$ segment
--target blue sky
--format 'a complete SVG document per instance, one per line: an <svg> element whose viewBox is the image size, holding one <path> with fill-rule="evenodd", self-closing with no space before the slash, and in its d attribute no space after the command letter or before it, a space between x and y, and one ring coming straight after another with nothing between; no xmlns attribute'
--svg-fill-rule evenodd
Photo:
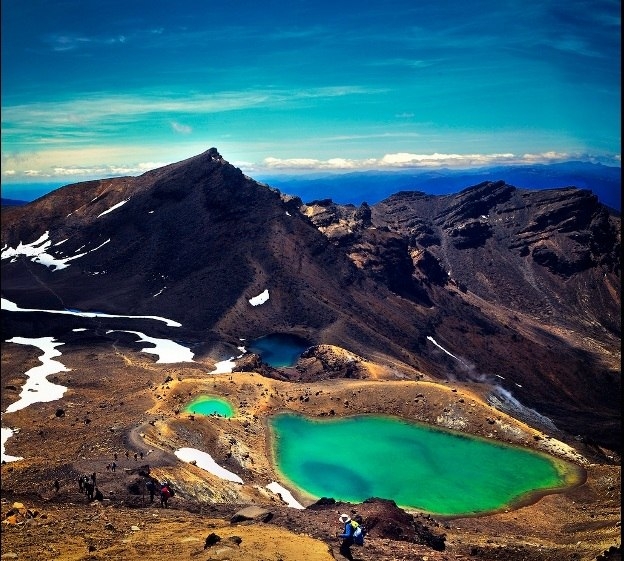
<svg viewBox="0 0 624 561"><path fill-rule="evenodd" d="M215 145L226 159L253 177L281 172L342 171L542 162L580 159L621 165L620 1L541 0L388 1L371 3L339 0L239 2L177 1L2 0L2 183L72 181L135 174L198 154Z"/></svg>

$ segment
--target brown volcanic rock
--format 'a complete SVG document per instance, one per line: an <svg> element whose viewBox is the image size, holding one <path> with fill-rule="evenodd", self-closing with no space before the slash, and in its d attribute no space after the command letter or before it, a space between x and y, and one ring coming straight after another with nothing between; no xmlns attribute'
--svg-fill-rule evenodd
<svg viewBox="0 0 624 561"><path fill-rule="evenodd" d="M2 518L17 500L39 515L26 524L2 527L1 555L15 553L24 558L103 559L113 556L130 561L162 558L162 554L180 558L202 556L207 535L218 534L232 561L273 559L323 561L338 557L339 513L361 514L370 531L363 548L354 549L354 557L363 561L392 561L398 558L451 561L475 557L484 560L569 560L574 553L588 560L619 544L620 496L620 466L596 455L580 441L572 449L489 407L477 393L479 386L391 380L324 380L302 384L270 379L253 372L208 377L209 363L159 364L143 352L104 344L95 349L76 340L66 344L60 359L69 369L50 378L69 387L61 401L35 405L3 416L3 423L22 429L7 442L8 452L26 459L2 466ZM358 504L330 503L301 510L289 508L275 495L262 490L269 481L279 480L267 449L267 415L286 408L318 418L333 408L337 417L374 411L443 426L465 422L467 433L513 442L578 461L577 451L588 456L587 479L583 484L514 510L483 516L447 520L402 510L389 500L371 499ZM222 395L238 407L234 419L193 416L180 412L183 405L198 394ZM246 484L230 483L175 457L172 450L188 445L208 452L220 465L240 475ZM171 480L176 491L167 510L151 504L139 483L148 465L150 477ZM23 369L28 347L3 342L2 384ZM95 471L106 501L90 503L78 490L77 476ZM230 524L235 513L252 504L272 513L268 522ZM118 452L117 472L105 469ZM56 478L61 484L58 494L51 485ZM134 460L134 452L144 452L143 460ZM60 402L66 414L56 416ZM233 546L235 535L243 541Z"/></svg>
<svg viewBox="0 0 624 561"><path fill-rule="evenodd" d="M592 440L603 431L600 441L616 449L620 445L606 433L621 434L620 405L620 301L620 217L612 214L590 192L571 188L535 192L520 190L499 181L479 184L454 195L436 197L417 192L401 192L373 206L370 228L356 222L354 207L329 204L302 206L303 211L332 242L343 248L360 270L402 297L431 309L419 332L432 337L456 358L431 345L432 352L437 353L437 365L428 365L427 371L442 377L453 375L463 379L487 379L528 406L551 418L559 427ZM349 223L349 235L342 235L334 225ZM388 251L387 239L392 239L392 251Z"/></svg>
<svg viewBox="0 0 624 561"><path fill-rule="evenodd" d="M48 230L51 243L49 252L60 258L85 254L54 271L23 256L2 263L2 296L26 308L75 308L121 314L164 316L183 323L176 329L154 320L141 320L151 333L185 342L199 355L217 361L244 340L275 332L296 333L315 343L337 346L408 376L482 381L493 389L498 405L554 424L562 430L613 449L620 447L620 217L611 214L590 192L571 188L535 192L516 189L501 181L482 183L455 195L439 196L401 192L373 206L338 205L326 200L305 205L247 177L213 150L137 177L107 179L67 186L23 207L3 209L2 246L32 243ZM76 320L47 315L3 312L4 332L25 335L55 333L69 338ZM128 336L105 334L124 324L122 320L97 318L90 321L104 337L127 349L139 347ZM268 288L270 301L253 307L248 300ZM353 376L349 369L336 369L336 375ZM325 376L332 370L319 361Z"/></svg>

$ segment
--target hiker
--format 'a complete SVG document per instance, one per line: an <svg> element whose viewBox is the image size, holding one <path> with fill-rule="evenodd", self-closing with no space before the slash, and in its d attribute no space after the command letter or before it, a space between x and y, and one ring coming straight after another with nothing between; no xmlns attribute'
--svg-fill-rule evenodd
<svg viewBox="0 0 624 561"><path fill-rule="evenodd" d="M134 456L135 461L137 461L138 457L138 455L135 451Z"/></svg>
<svg viewBox="0 0 624 561"><path fill-rule="evenodd" d="M111 465L111 470L114 474L115 472L117 463L113 461Z"/></svg>
<svg viewBox="0 0 624 561"><path fill-rule="evenodd" d="M96 474L97 473L93 472L90 477L92 482L95 488L96 485Z"/></svg>
<svg viewBox="0 0 624 561"><path fill-rule="evenodd" d="M154 503L154 497L156 489L156 487L154 481L150 479L145 484L145 485L149 492L150 496L150 503Z"/></svg>
<svg viewBox="0 0 624 561"><path fill-rule="evenodd" d="M142 451L140 453L140 459L143 460L144 455Z"/></svg>
<svg viewBox="0 0 624 561"><path fill-rule="evenodd" d="M95 486L94 485L91 481L87 480L86 484L85 482L86 493L88 500L88 501L92 501L94 497L94 490Z"/></svg>
<svg viewBox="0 0 624 561"><path fill-rule="evenodd" d="M161 508L168 508L168 500L172 494L169 486L167 482L163 482L161 485L160 494Z"/></svg>
<svg viewBox="0 0 624 561"><path fill-rule="evenodd" d="M353 533L354 528L351 523L351 519L348 514L343 514L339 516L339 521L344 525L344 529L343 533L339 533L338 537L343 539L339 551L344 557L350 561L353 561L352 553L350 549L354 542Z"/></svg>
<svg viewBox="0 0 624 561"><path fill-rule="evenodd" d="M103 493L98 489L100 488L95 487L95 497L94 495L95 500L102 502L104 498Z"/></svg>
<svg viewBox="0 0 624 561"><path fill-rule="evenodd" d="M60 488L60 484L57 478L54 482L53 486L54 486L56 493L58 493Z"/></svg>
<svg viewBox="0 0 624 561"><path fill-rule="evenodd" d="M82 486L83 490L85 493L86 495L88 492L87 485L89 482L89 476L85 474L82 477Z"/></svg>
<svg viewBox="0 0 624 561"><path fill-rule="evenodd" d="M81 474L78 478L79 492L82 493L84 492L83 483L83 477Z"/></svg>

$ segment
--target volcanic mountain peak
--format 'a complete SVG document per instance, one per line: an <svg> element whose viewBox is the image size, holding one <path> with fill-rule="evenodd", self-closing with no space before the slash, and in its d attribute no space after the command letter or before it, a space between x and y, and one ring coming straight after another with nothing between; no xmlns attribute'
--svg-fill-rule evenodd
<svg viewBox="0 0 624 561"><path fill-rule="evenodd" d="M173 482L175 521L192 539L164 536L168 524L158 524L150 543L137 536L136 558L167 543L177 555L201 555L200 527L232 532L259 551L273 541L275 524L293 529L314 528L316 539L327 542L339 511L363 514L371 547L358 551L364 561L421 557L440 561L477 555L483 559L562 559L579 554L579 543L588 558L616 543L620 513L618 453L621 449L620 219L587 191L570 188L542 191L521 190L503 181L478 183L454 195L435 196L403 191L373 205L340 205L327 198L306 203L243 175L213 148L197 156L140 175L71 184L25 206L2 208L2 364L3 456L11 464L2 468L3 513L11 500L46 496L41 510L58 505L58 531L77 557L99 549L101 555L128 555L130 544L112 538L111 530L154 520L141 494L146 477ZM410 516L391 502L372 498L356 506L326 498L295 513L272 495L280 478L268 452L270 416L285 409L315 418L378 414L522 446L578 463L579 486L515 510L456 520L446 526L449 554L431 516ZM75 497L77 476L95 471L107 500L107 525L96 528ZM294 367L273 367L251 349L265 334L307 345ZM22 384L40 348L54 371L49 381L61 394L53 403L26 401L40 389ZM21 531L12 513L2 540L3 554L44 551L52 534ZM278 513L269 524L236 527L227 522L207 523L206 510L232 520L240 503L251 503ZM237 411L233 418L187 414L185 404L203 394L227 400ZM213 471L200 461L190 462L180 451L195 451L220 469ZM293 541L292 559L309 550L302 541ZM64 520L74 517L86 523L68 532ZM249 550L235 546L233 559L249 559ZM113 458L119 462L117 472L102 469ZM183 509L199 512L192 522ZM159 520L174 520L163 508ZM335 472L352 480L351 470ZM148 456L138 464L137 452Z"/></svg>
<svg viewBox="0 0 624 561"><path fill-rule="evenodd" d="M2 283L4 297L26 308L72 308L122 314L169 317L181 323L186 337L208 353L212 347L276 332L299 334L315 344L330 344L376 360L397 361L431 376L469 378L514 372L514 383L505 388L575 432L605 433L599 421L584 419L578 411L601 409L616 435L620 433L611 416L617 411L620 323L620 220L587 191L571 188L537 191L517 189L503 181L483 182L452 195L437 196L402 191L372 206L338 205L327 199L306 204L245 176L213 148L199 155L134 177L122 177L69 185L23 207L3 208L2 235L3 252ZM261 293L271 297L256 307L249 301ZM451 353L442 356L430 337Z"/></svg>

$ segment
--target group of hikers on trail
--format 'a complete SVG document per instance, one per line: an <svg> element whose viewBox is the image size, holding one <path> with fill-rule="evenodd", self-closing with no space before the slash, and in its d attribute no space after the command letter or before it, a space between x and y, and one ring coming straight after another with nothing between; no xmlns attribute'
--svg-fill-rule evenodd
<svg viewBox="0 0 624 561"><path fill-rule="evenodd" d="M94 472L90 475L81 475L78 479L79 491L87 496L88 501L99 500L97 501L102 501L104 497L102 493L96 485L96 473ZM58 491L55 481L55 489Z"/></svg>
<svg viewBox="0 0 624 561"><path fill-rule="evenodd" d="M116 471L118 456L117 451L114 454L114 461L106 465L107 471L112 471L113 473ZM143 460L144 456L143 451L134 453L134 461ZM126 459L129 459L131 453L126 449L125 454ZM149 456L149 450L148 453Z"/></svg>
<svg viewBox="0 0 624 561"><path fill-rule="evenodd" d="M166 480L160 483L155 480L151 478L145 482L145 486L148 491L150 495L150 503L154 503L154 497L158 489L160 498L160 502L161 508L168 508L168 501L170 497L174 496L174 491L172 487L170 482Z"/></svg>
<svg viewBox="0 0 624 561"><path fill-rule="evenodd" d="M161 508L168 508L168 500L175 495L171 482L165 479L161 482L149 475L149 466L143 466L147 468L147 473L140 471L139 474L145 476L144 484L146 489L150 495L150 503L153 503L156 492L159 495ZM77 479L80 493L85 493L89 502L96 500L100 501L104 500L103 494L98 488L96 484L96 473L80 475ZM113 462L106 465L106 470L115 473L117 466L118 455L115 451ZM52 485L57 494L60 488L60 483L57 478ZM133 454L136 460L144 456L143 452ZM131 455L126 450L126 458Z"/></svg>

